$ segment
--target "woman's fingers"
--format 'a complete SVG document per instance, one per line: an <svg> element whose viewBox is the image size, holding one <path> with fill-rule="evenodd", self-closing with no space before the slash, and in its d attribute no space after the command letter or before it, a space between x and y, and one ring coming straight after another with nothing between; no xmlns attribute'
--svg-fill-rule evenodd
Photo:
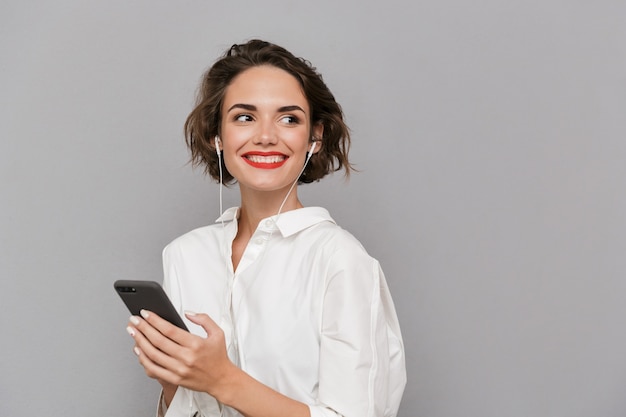
<svg viewBox="0 0 626 417"><path fill-rule="evenodd" d="M131 316L129 327L133 328L141 333L150 343L161 351L171 356L178 356L181 345L183 345L188 337L191 336L188 332L175 326L153 313L146 310L141 310L141 317L135 316Z"/></svg>
<svg viewBox="0 0 626 417"><path fill-rule="evenodd" d="M163 373L155 367L174 372L184 372L180 364L180 358L184 356L185 347L178 343L185 341L190 334L162 319L155 314L147 311L142 311L142 317L132 316L127 330L135 340L136 348L135 353L140 357L140 362L144 367L149 376L153 377L162 378ZM178 383L171 380L171 372L166 379L173 383Z"/></svg>
<svg viewBox="0 0 626 417"><path fill-rule="evenodd" d="M228 359L223 331L207 314L186 313L188 319L204 328L207 334L206 338L194 335L171 324L150 311L141 311L141 317L132 316L127 329L135 341L135 351L148 376L175 385L181 385L198 391L208 391L226 375L234 365Z"/></svg>
<svg viewBox="0 0 626 417"><path fill-rule="evenodd" d="M204 329L207 334L207 337L210 337L217 333L221 332L221 328L206 314L202 314L189 311L185 311L185 315L187 319L200 326Z"/></svg>
<svg viewBox="0 0 626 417"><path fill-rule="evenodd" d="M190 334L189 332L174 325L152 312L144 309L140 313L142 318L161 334L167 338L179 344L183 344L185 340L189 338Z"/></svg>
<svg viewBox="0 0 626 417"><path fill-rule="evenodd" d="M171 385L176 385L176 381L179 380L178 376L173 372L167 368L164 367L153 361L140 347L136 345L133 349L135 354L137 355L140 363L143 366L147 376L154 379L158 380L161 384L165 383Z"/></svg>

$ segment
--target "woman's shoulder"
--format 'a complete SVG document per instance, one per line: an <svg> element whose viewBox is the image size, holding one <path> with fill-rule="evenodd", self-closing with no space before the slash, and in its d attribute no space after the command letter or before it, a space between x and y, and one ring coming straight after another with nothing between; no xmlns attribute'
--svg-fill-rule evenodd
<svg viewBox="0 0 626 417"><path fill-rule="evenodd" d="M370 260L375 261L358 238L350 231L335 222L326 221L318 223L313 227L304 231L302 238L309 239L321 250L325 251L330 256L341 259L352 258L359 258L363 260Z"/></svg>
<svg viewBox="0 0 626 417"><path fill-rule="evenodd" d="M236 219L238 207L233 207L228 209L217 219L215 223L195 228L174 239L166 246L166 250L170 247L174 248L178 247L201 246L210 243L214 244L218 240L222 238L224 234L224 228L231 226L231 223Z"/></svg>
<svg viewBox="0 0 626 417"><path fill-rule="evenodd" d="M196 250L204 250L219 244L221 233L223 232L221 224L214 224L196 228L181 235L172 240L164 249L164 253L173 252L188 252Z"/></svg>

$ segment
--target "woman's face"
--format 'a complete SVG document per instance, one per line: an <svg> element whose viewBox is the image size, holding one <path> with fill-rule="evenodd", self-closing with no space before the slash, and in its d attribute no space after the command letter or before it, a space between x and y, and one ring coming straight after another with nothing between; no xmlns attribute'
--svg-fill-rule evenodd
<svg viewBox="0 0 626 417"><path fill-rule="evenodd" d="M282 69L271 66L257 66L246 70L234 78L226 90L221 111L221 137L225 166L238 182L241 190L276 191L288 189L297 178L305 163L306 153L310 148L312 133L319 138L322 132L311 132L309 105L296 78ZM320 125L316 130L322 130Z"/></svg>

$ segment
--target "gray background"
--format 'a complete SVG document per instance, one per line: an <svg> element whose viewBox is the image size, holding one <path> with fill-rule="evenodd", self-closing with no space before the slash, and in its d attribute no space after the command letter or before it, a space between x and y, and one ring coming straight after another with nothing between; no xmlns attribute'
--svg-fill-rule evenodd
<svg viewBox="0 0 626 417"><path fill-rule="evenodd" d="M0 416L151 416L159 387L139 367L124 329L128 315L112 289L114 279L161 279L160 251L172 238L215 219L218 213L217 186L189 167L181 133L200 75L229 44L256 37L269 39L313 61L345 109L354 137L352 157L361 171L347 184L339 175L302 189L305 204L326 206L340 224L354 233L383 265L396 302L406 344L409 378L400 413L402 417L626 416L626 218L626 4L622 1L339 1L286 1L240 2L185 0L35 1L4 0L0 5L0 306ZM235 205L239 197L235 188L226 193L226 206Z"/></svg>

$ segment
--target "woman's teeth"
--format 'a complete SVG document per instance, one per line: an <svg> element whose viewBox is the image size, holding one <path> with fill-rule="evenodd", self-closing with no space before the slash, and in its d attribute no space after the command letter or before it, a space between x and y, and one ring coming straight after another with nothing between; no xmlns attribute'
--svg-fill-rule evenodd
<svg viewBox="0 0 626 417"><path fill-rule="evenodd" d="M246 158L252 162L257 163L277 163L282 161L286 158L285 157L280 155L264 156L256 155L247 155Z"/></svg>

